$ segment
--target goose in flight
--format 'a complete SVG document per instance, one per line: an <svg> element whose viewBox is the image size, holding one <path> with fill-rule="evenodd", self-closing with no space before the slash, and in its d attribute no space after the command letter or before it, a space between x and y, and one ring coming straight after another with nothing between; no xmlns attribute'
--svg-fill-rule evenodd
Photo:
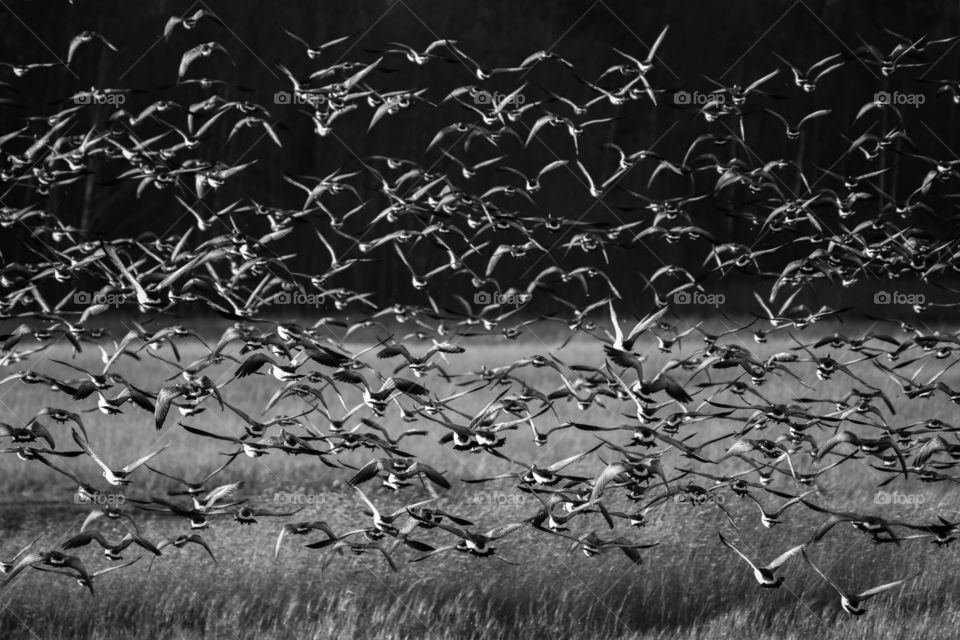
<svg viewBox="0 0 960 640"><path fill-rule="evenodd" d="M98 39L102 44L112 51L116 52L119 50L113 45L102 35L97 32L88 30L80 33L73 38L70 43L67 57L66 66L70 65L79 47Z"/></svg>
<svg viewBox="0 0 960 640"><path fill-rule="evenodd" d="M172 546L175 548L183 548L190 543L195 544L203 548L217 565L217 560L207 542L198 534L192 534L190 535L178 535L174 537L165 539L158 543L155 548L161 552L165 547Z"/></svg>
<svg viewBox="0 0 960 640"><path fill-rule="evenodd" d="M866 613L867 609L862 606L865 601L875 596L898 587L918 577L922 573L918 573L906 578L878 586L856 594L845 591L838 584L811 561L805 550L801 549L802 555L811 568L839 594L842 609L847 613L854 616L860 616Z"/></svg>
<svg viewBox="0 0 960 640"><path fill-rule="evenodd" d="M172 34L177 27L181 27L186 30L193 30L203 20L213 23L225 28L226 26L221 19L211 12L203 9L200 9L188 16L173 16L169 18L164 28L163 36L165 40L169 40Z"/></svg>
<svg viewBox="0 0 960 640"><path fill-rule="evenodd" d="M437 525L444 530L453 534L461 539L455 544L439 547L421 556L411 559L410 562L419 562L438 554L452 550L478 557L486 557L493 556L508 564L517 564L498 554L492 543L523 527L523 523L515 522L496 527L485 532L479 533L441 523Z"/></svg>
<svg viewBox="0 0 960 640"><path fill-rule="evenodd" d="M282 29L286 34L301 44L305 49L306 55L312 60L320 57L326 49L342 43L348 40L351 36L344 36L333 39L318 45L312 45L302 38L286 29Z"/></svg>
<svg viewBox="0 0 960 640"><path fill-rule="evenodd" d="M383 416L390 401L399 394L415 397L429 395L428 389L417 383L400 377L390 377L383 381L379 389L370 386L365 377L361 373L339 370L333 375L336 380L361 386L363 390L362 398L365 405L371 409L379 416Z"/></svg>
<svg viewBox="0 0 960 640"><path fill-rule="evenodd" d="M139 468L161 453L165 449L170 445L164 444L132 462L118 469L112 469L107 465L101 459L84 439L78 434L76 430L71 430L74 440L78 445L103 471L102 475L109 484L116 486L126 486L130 484L129 476Z"/></svg>
<svg viewBox="0 0 960 640"><path fill-rule="evenodd" d="M451 486L448 480L435 468L412 458L379 458L370 461L365 465L353 476L346 482L353 487L379 475L383 477L383 483L386 487L397 490L402 486L410 484L404 481L415 477L419 478L425 477L438 486L448 490Z"/></svg>
<svg viewBox="0 0 960 640"><path fill-rule="evenodd" d="M791 548L767 564L762 566L756 563L724 537L722 533L717 532L721 543L732 550L751 567L755 579L760 586L766 588L777 588L782 584L784 577L780 575L776 575L775 572L792 557L804 550L804 545L799 545Z"/></svg>
<svg viewBox="0 0 960 640"><path fill-rule="evenodd" d="M42 564L34 565L34 568L38 570L67 576L75 579L80 587L88 589L93 596L97 596L94 587L94 580L102 575L128 567L140 560L140 556L129 561L117 565L113 565L96 571L86 576L82 573L73 567L61 568Z"/></svg>
<svg viewBox="0 0 960 640"><path fill-rule="evenodd" d="M104 556L111 560L122 560L121 552L132 544L137 545L157 556L161 555L160 550L151 542L136 534L128 533L117 543L110 543L103 534L97 531L84 531L70 538L61 544L61 548L65 550L86 546L91 542L95 542L102 547Z"/></svg>
<svg viewBox="0 0 960 640"><path fill-rule="evenodd" d="M201 58L208 58L215 53L219 53L226 56L235 67L236 63L225 47L214 41L204 43L200 44L188 50L182 55L178 71L178 81L182 81L189 67L197 60Z"/></svg>

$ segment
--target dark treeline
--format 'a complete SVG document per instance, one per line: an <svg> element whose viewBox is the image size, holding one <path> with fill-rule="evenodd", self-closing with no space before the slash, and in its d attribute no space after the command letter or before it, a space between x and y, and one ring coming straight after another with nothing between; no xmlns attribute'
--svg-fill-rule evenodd
<svg viewBox="0 0 960 640"><path fill-rule="evenodd" d="M257 132L243 131L227 139L237 119L224 117L207 131L197 159L230 164L257 161L243 176L204 198L204 207L215 211L235 201L281 207L300 207L305 194L283 179L358 170L362 159L376 154L409 159L458 179L459 167L428 144L441 127L476 117L451 101L435 109L409 109L368 128L370 112L343 115L333 136L314 136L308 106L276 103L274 94L291 89L277 62L302 78L319 67L283 29L318 43L349 34L349 46L332 49L331 59L373 61L390 41L421 47L443 36L488 67L513 66L538 49L552 50L576 64L576 73L555 65L541 65L525 76L525 100L549 100L549 91L582 102L596 95L580 78L595 80L603 70L624 60L613 48L642 57L665 24L671 26L649 81L659 92L659 107L640 99L621 106L601 105L589 116L617 118L584 131L577 154L562 127L548 127L527 147L509 141L509 164L530 175L554 159L580 160L597 176L609 176L616 167L616 155L600 146L611 141L628 151L647 148L678 164L696 137L712 128L693 108L677 103L677 91L710 93L719 83L745 85L779 67L782 73L764 86L766 102L748 110L743 127L751 166L778 159L796 162L809 177L829 168L841 176L887 168L874 184L897 202L916 190L929 166L909 160L910 144L896 142L902 154L872 162L850 148L852 132L880 135L898 125L908 133L919 154L953 160L958 145L955 103L933 85L918 80L959 78L960 48L946 44L922 71L900 70L893 78L881 77L852 55L866 41L887 52L898 42L883 26L914 39L926 34L930 40L960 33L960 4L949 2L732 1L728 2L543 2L536 0L485 2L291 2L215 1L203 4L221 18L228 29L207 25L161 37L167 17L195 12L200 5L187 2L11 2L0 9L4 31L1 61L17 63L64 60L71 37L89 28L107 36L123 55L93 46L79 50L69 72L38 70L21 80L4 73L16 105L0 105L0 131L7 133L25 126L25 119L63 109L69 96L92 87L131 90L123 107L133 115L159 98L190 105L210 95L201 87L177 85L177 65L183 51L207 40L223 43L236 63L208 61L191 77L211 76L235 85L215 89L225 99L248 100L264 105L277 120L282 149ZM135 181L118 180L116 163L90 158L87 177L42 196L32 188L9 187L1 200L9 208L35 203L94 237L185 230L194 222L175 201L175 190L149 190L137 198ZM717 175L679 176L664 170L650 182L655 163L639 165L598 203L570 173L538 194L536 209L521 199L509 202L518 212L620 224L636 219L642 209L621 187L654 199L710 193ZM453 88L477 82L460 62L435 61L419 67L388 57L370 80L380 90L426 88L424 96L436 104ZM649 242L643 247L582 255L577 264L610 264L604 270L643 287L636 274L654 272L663 262L651 253L667 252L670 264L702 263L703 247ZM719 195L691 205L703 227L728 242L753 236L722 209L740 207L742 200ZM371 269L352 271L353 289L396 296L411 290L408 273L387 259ZM834 52L850 57L842 69L826 77L815 93L798 96L789 72L772 52L803 67ZM307 228L275 244L278 251L298 254L287 263L295 271L314 274L330 261ZM900 107L902 123L891 122L886 111L855 120L859 110L880 91L924 94L924 105ZM752 113L767 105L794 121L815 109L832 109L830 116L809 122L799 142L787 141L773 116ZM29 247L10 236L0 242L6 262L32 259ZM386 204L370 178L356 184L373 215ZM477 195L505 180L493 171L460 183ZM776 252L771 271L809 252L799 245ZM499 282L510 282L511 268L527 274L536 256L499 267ZM474 162L505 152L477 142L464 157ZM799 173L786 171L784 189L800 195L806 192ZM944 231L920 215L909 223L935 235ZM437 284L430 292L443 296L445 286L467 295L469 283ZM145 123L136 130L141 140L168 128ZM347 197L326 204L341 213L357 204ZM102 126L114 107L89 110ZM858 209L859 221L883 205L867 203ZM338 250L354 243L330 233L330 241ZM343 230L358 237L367 227L346 223ZM503 92L516 88L515 78L504 76ZM560 104L545 102L541 108L568 113ZM182 127L184 113L163 116ZM412 252L414 268L430 267ZM499 75L483 86L496 91ZM578 251L557 246L551 254ZM531 124L518 125L524 138ZM952 210L950 200L934 200Z"/></svg>

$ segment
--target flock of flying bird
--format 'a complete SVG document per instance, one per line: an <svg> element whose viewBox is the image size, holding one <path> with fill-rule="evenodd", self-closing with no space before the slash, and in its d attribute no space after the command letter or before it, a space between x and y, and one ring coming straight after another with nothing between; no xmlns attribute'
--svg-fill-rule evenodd
<svg viewBox="0 0 960 640"><path fill-rule="evenodd" d="M777 58L775 69L745 86L714 83L705 101L680 106L652 81L668 28L643 52L614 51L617 62L589 81L585 69L551 51L537 51L512 67L485 68L452 40L436 40L423 49L392 42L365 61L342 61L356 39L348 35L317 45L288 30L296 56L277 68L320 142L347 119L368 118L370 129L407 110L462 109L462 119L439 128L420 160L381 155L358 159L359 168L319 177L283 175L305 198L294 208L242 199L214 212L207 197L255 168L255 158L232 164L200 159L201 152L217 148L213 124L230 121L228 139L250 128L268 145L284 146L276 105L228 98L236 86L194 73L235 65L220 18L203 10L168 20L162 36L173 43L200 27L220 37L186 48L170 72L203 97L189 104L163 98L133 109L135 94L122 103L105 100L129 90L93 87L53 114L26 118L22 127L0 136L0 181L8 193L28 193L31 204L0 210L0 225L31 258L2 264L0 363L10 372L0 384L48 386L53 400L22 426L0 424L5 452L68 477L91 511L80 532L42 550L32 543L0 566L4 587L30 568L65 575L92 591L103 574L132 565L121 556L132 544L152 555L195 544L217 562L201 531L228 518L244 525L297 512L251 506L236 496L243 483L215 484L217 475L242 456L298 455L343 472L370 520L349 532L323 520L288 522L281 526L274 554L293 536L314 536L305 546L332 554L380 553L393 570L398 548L412 550L416 562L447 553L500 558L501 540L521 529L568 543L588 556L618 551L637 564L650 544L597 533L618 526L643 527L652 511L683 495L693 500L728 492L756 505L762 526L772 528L801 507L824 519L811 538L764 565L719 533L720 541L751 568L760 587L780 587L784 563L800 555L838 592L845 612L862 615L864 601L915 576L853 594L820 570L807 554L839 524L850 524L877 544L927 540L946 547L960 528L948 519L908 521L831 510L816 497L821 479L859 461L893 481L955 482L960 449L957 427L935 418L896 426L897 403L943 395L960 405L960 394L943 377L956 363L960 337L878 317L871 331L810 338L803 329L839 321L847 310L798 303L802 290L905 275L929 282L960 269L958 240L925 232L925 224L953 222L927 202L947 198L960 162L922 156L904 127L903 106L879 99L865 104L852 123L845 167L866 167L848 175L822 169L813 177L793 158L760 162L746 137L779 121L789 143L834 114L820 107L798 120L770 107L775 86L795 103L809 104L821 83L863 67L885 79L926 70L954 40L895 38L889 54L871 44L806 65ZM138 195L172 194L192 224L185 231L120 238L76 228L45 210L45 203L87 176L93 163L117 169L110 186L133 181ZM101 452L106 434L87 431L80 412L61 407L94 398L104 415L149 412L157 430L178 428L231 450L221 465L191 481L163 471L163 445L124 465ZM539 506L528 518L487 528L436 506L441 491L457 490L443 466L410 453L417 438L436 437L458 455L492 456L513 470L500 476L458 480L513 487ZM684 111L713 129L695 139L682 159L603 142L614 170L585 166L581 152L627 103ZM722 317L727 329L712 334L699 322L681 328L676 300L706 295L705 277L744 274L770 291L742 304L757 311L748 322ZM515 340L539 326L567 332L563 346L498 367L467 371L456 364L477 340ZM2 105L14 104L37 75L62 73L92 46L118 56L113 35L85 31L71 40L64 60L3 63ZM605 268L613 251L636 251L648 242L701 250L701 269L668 264L634 284ZM615 223L546 214L537 201L552 185L581 188L608 211L607 198L625 199ZM442 63L473 82L436 97L426 88L377 90L380 73ZM534 463L516 459L508 450L528 431L540 447L557 431L581 430L597 443L561 460ZM377 300L347 285L358 270L374 279L388 264L408 274L419 303ZM298 413L260 420L229 400L231 383L248 377L276 388L262 414L285 402L298 402ZM330 265L319 274L298 273L281 246L293 231L311 235ZM570 143L556 158L532 173L509 165L555 129ZM201 306L233 321L212 347L204 334L168 319ZM583 95L536 94L526 74L542 66L580 79ZM726 242L694 220L710 201L725 221L773 244ZM160 474L174 483L167 496L126 496L125 507L105 505L100 496L134 487L144 473ZM138 388L119 372L126 362L161 359L174 375L150 389ZM35 369L55 343L77 354L100 350L102 367L83 366L65 356L48 360L77 373L63 380ZM136 523L139 512L178 516L189 526L177 537L153 541ZM614 425L559 420L559 402L618 408ZM904 199L878 188L895 159L922 175ZM431 497L394 510L378 508L371 492L374 479L395 492L427 490ZM271 320L282 298L318 300L313 324ZM498 282L498 266L532 258L546 262L528 282ZM95 322L115 306L138 318L124 336L112 335ZM483 295L436 300L434 283L439 279L468 283ZM596 348L591 364L566 362L558 354L574 336ZM203 424L203 411L232 412L244 425L236 435ZM648 291L655 305L627 330L618 316ZM764 358L744 346L745 338L763 344L774 335L793 346ZM94 573L75 550L93 543L112 564ZM764 382L784 379L798 394L779 403L765 397ZM553 389L535 389L523 376L533 368L556 381ZM67 466L72 457L100 470L105 486ZM652 377L644 345L671 358ZM205 356L185 364L179 353L185 342L200 344ZM960 102L957 80L942 80L935 93ZM718 438L701 439L702 423L731 425ZM787 247L810 253L783 266L776 254ZM498 187L472 192L477 176L499 176ZM370 462L351 466L342 453L372 451ZM111 520L129 531L117 541L99 527ZM657 199L644 194L670 182L678 195ZM461 401L487 393L482 410L466 412ZM714 502L731 526L740 530L728 503ZM598 470L583 476L566 470L594 461ZM836 379L856 385L840 396L829 388ZM441 398L434 389L452 382L461 390ZM70 430L74 447L62 448L59 427ZM376 335L371 346L353 349L359 335ZM889 394L876 385L889 378L902 393ZM554 313L536 313L544 301L561 305Z"/></svg>

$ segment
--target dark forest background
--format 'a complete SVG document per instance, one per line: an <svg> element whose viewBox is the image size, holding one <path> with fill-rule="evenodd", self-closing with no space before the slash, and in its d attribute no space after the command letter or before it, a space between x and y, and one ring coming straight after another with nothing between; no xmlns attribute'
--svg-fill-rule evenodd
<svg viewBox="0 0 960 640"><path fill-rule="evenodd" d="M627 0L544 2L539 0L445 1L256 2L251 0L100 2L77 0L74 4L20 1L0 2L0 61L16 63L65 59L70 38L86 28L102 33L121 50L118 55L96 45L80 49L69 73L37 71L15 85L20 105L0 107L0 132L10 132L24 125L24 118L55 112L71 94L91 87L133 89L125 106L132 114L161 97L187 104L207 96L200 87L174 86L181 52L211 38L227 46L237 65L205 63L203 74L243 86L216 90L226 98L255 101L268 107L280 122L281 148L246 134L225 140L236 119L224 118L208 134L221 144L204 144L199 151L201 159L232 163L257 159L257 164L206 199L213 211L237 200L281 207L300 207L304 194L283 180L283 174L317 177L358 168L358 159L377 153L413 159L455 175L456 166L426 146L440 127L470 116L454 104L438 109L412 109L380 123L368 132L369 115L349 114L337 122L336 135L318 139L302 106L273 104L272 94L291 88L276 66L279 61L303 77L318 67L282 29L286 28L314 43L354 34L351 49L338 48L335 58L371 61L389 40L421 47L440 37L456 39L458 46L488 67L515 65L536 49L551 49L575 63L579 74L590 79L621 59L611 47L642 57L665 24L671 27L649 81L660 90L710 91L716 87L706 78L744 85L782 65L771 51L804 66L833 53L851 54L866 41L888 51L897 41L881 28L886 27L912 38L927 34L931 39L960 33L960 2L934 1L643 1ZM922 152L953 160L959 147L956 105L907 69L881 82L862 65L851 60L838 72L827 76L814 94L775 105L795 119L815 108L833 108L832 118L812 122L800 144L787 144L766 118L747 118L746 134L759 158L795 160L806 169L833 167L835 172L849 174L874 169L858 154L842 156L851 142L839 134L877 90L923 92L928 98L921 108L904 109L904 125ZM91 161L86 179L59 189L46 200L28 189L11 189L2 198L4 206L19 207L38 201L63 221L93 234L130 235L191 226L171 192L151 191L137 199L135 182L113 182L117 172L109 163ZM707 129L702 118L665 100L659 109L643 100L601 110L619 119L586 132L579 156L600 175L611 174L617 158L599 147L612 141L629 150L648 148L679 162L693 139ZM382 89L427 87L434 102L455 87L476 82L461 64L433 63L401 73L378 72L375 82ZM572 179L566 188L552 188L539 195L540 213L577 218L595 203ZM530 173L558 156L572 158L569 138L560 129L543 133L544 146L534 144L514 157L517 168ZM526 77L533 92L545 89L583 101L592 95L574 74L543 64ZM289 266L307 273L326 267L328 258L310 233L288 235L277 248L297 254ZM354 289L392 295L409 288L409 273L385 265L372 280L370 271L354 270ZM201 8L212 10L228 25L228 31L206 25L192 32L177 30L168 43L161 38L165 19ZM654 198L682 195L684 179L667 174L647 189L648 169L621 183ZM895 198L915 190L925 167L892 167L878 184ZM623 274L659 268L660 262L642 250L610 253L608 272ZM728 240L737 238L733 220L716 212L716 202L697 203L703 226ZM960 77L960 47L951 47L926 75L938 79ZM6 262L29 259L27 251L9 238L0 242ZM797 93L787 72L765 87L773 96ZM682 243L663 248L675 264L684 264L686 247ZM477 194L495 183L496 177L478 177L470 189ZM593 207L585 219L610 219L604 207ZM804 253L799 247L777 254L785 262ZM934 234L946 232L928 219L917 223ZM701 263L704 248L696 246L689 257ZM579 262L602 264L602 258L593 253ZM604 201L615 209L619 203L615 192ZM496 151L484 148L477 159ZM750 286L731 281L721 286Z"/></svg>

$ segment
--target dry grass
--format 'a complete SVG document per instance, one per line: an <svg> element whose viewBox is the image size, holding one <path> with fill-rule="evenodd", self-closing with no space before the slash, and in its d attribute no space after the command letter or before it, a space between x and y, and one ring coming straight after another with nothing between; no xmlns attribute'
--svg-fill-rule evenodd
<svg viewBox="0 0 960 640"><path fill-rule="evenodd" d="M850 527L838 527L810 550L817 563L852 589L869 587L919 571L924 574L897 593L880 596L863 619L849 619L839 613L835 596L799 559L786 566L784 587L773 591L757 588L745 566L716 542L717 529L736 535L715 507L669 503L642 529L618 528L618 533L639 541L660 541L660 546L644 552L645 564L633 567L618 553L591 558L567 553L565 541L524 530L502 541L500 551L521 566L455 555L408 565L409 552L397 551L400 573L393 574L374 556L333 557L301 547L304 538L288 538L278 562L271 555L280 523L267 519L247 528L225 519L204 533L221 561L216 567L195 548L165 551L148 572L148 558L97 583L99 598L91 598L70 581L30 571L0 594L0 637L75 638L290 638L532 638L719 638L724 637L955 638L960 609L950 595L958 592L960 570L954 549L939 549L922 541L875 546ZM69 483L46 469L5 456L0 471L9 502L0 514L4 556L39 534L47 547L78 527L87 507L73 506ZM297 519L325 519L339 529L364 522L354 495L336 485L343 475L312 460L274 454L255 460L242 457L224 473L224 481L243 479L250 502L272 508L274 491L301 492L320 496ZM874 505L875 485L886 477L860 464L847 464L823 477L819 503L918 522L956 514L956 501L951 487L895 481L886 488L925 496L922 507ZM822 517L798 507L788 512L788 521L771 532L760 527L755 505L726 494L739 526L742 546L764 559L806 539ZM530 498L491 503L492 495L515 495L508 484L456 485L439 503L485 528L530 516L538 506ZM132 459L158 438L147 413L131 408L120 418L85 413L90 439L109 461ZM453 477L477 477L509 470L509 464L486 455L459 454L436 443L440 428L428 425L431 435L404 445ZM155 463L162 469L191 476L211 467L224 447L192 437L170 420L159 437L172 445ZM550 462L593 445L594 434L565 431L553 435L547 448L534 447L528 430L511 432L508 453L520 460ZM2 420L19 425L47 405L75 408L67 398L39 387L10 383L0 391ZM475 345L449 366L457 372L498 365L548 348L538 342ZM892 384L870 371L869 379L898 397L896 426L934 416L950 421L954 407L942 398L907 402ZM263 377L229 385L227 399L255 413L280 383ZM573 403L558 403L559 417L607 425L623 422L619 403L581 413ZM120 370L138 385L155 390L167 367L148 358L139 364L126 360ZM240 421L213 406L189 423L215 431L239 433ZM151 540L183 531L182 521L136 515ZM135 476L130 496L161 494L170 483L145 470ZM575 342L557 354L568 362L600 362L597 345ZM550 369L527 369L520 375L543 392L556 388L560 381ZM687 427L696 442L733 429L734 423L714 420ZM799 395L789 378L773 378L760 390L773 401ZM424 493L412 488L397 496L372 489L373 500L389 506L416 499ZM833 397L851 386L843 377L818 385L816 393ZM477 393L457 404L465 412L479 411L490 395ZM93 481L95 469L89 460L81 458L65 463ZM601 464L593 457L569 471L595 474ZM457 389L431 376L429 386L442 396ZM58 448L69 448L68 430L54 427ZM60 366L44 361L37 370L69 377ZM93 568L105 566L94 550L81 550ZM793 344L774 340L759 352L781 351ZM301 406L292 401L276 411L295 414ZM424 541L449 540L446 534L426 533ZM384 423L399 432L395 409ZM624 443L630 432L620 430L608 437ZM346 461L361 463L371 454L358 452ZM669 452L665 459L669 468L682 461ZM711 453L725 450L730 440L711 446ZM589 525L582 519L572 525L579 532ZM540 419L545 428L554 420L548 413ZM51 357L68 358L67 350L57 350ZM123 529L105 525L113 538ZM786 476L775 486L790 489ZM591 522L603 536L603 522ZM92 364L92 353L77 361Z"/></svg>

